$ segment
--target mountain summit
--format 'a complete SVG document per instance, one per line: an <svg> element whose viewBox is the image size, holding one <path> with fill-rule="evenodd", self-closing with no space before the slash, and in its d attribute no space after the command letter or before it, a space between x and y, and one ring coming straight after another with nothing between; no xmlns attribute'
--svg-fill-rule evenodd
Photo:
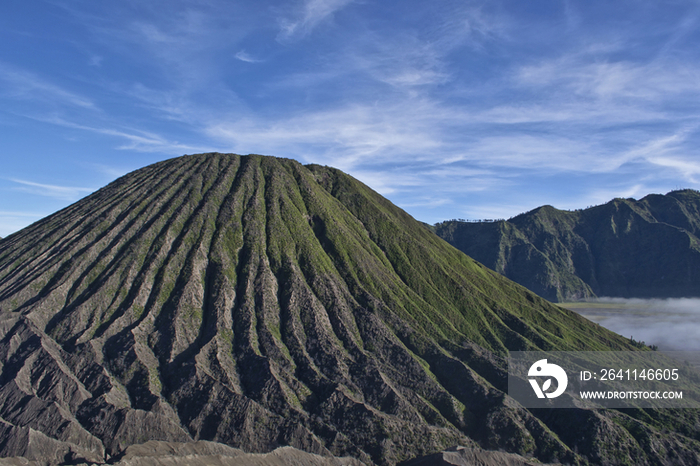
<svg viewBox="0 0 700 466"><path fill-rule="evenodd" d="M167 160L128 174L73 205L0 241L0 455L43 459L50 462L101 461L123 454L127 446L153 440L172 442L211 440L253 452L268 452L283 444L325 455L352 456L368 463L391 464L459 444L474 448L499 449L545 461L619 463L618 458L632 458L636 464L660 464L670 449L681 462L699 461L692 426L698 423L694 413L667 415L657 411L632 413L559 410L555 413L526 411L506 395L506 357L508 350L580 350L631 349L629 341L548 302L463 255L367 186L335 169L270 157L204 154Z"/></svg>

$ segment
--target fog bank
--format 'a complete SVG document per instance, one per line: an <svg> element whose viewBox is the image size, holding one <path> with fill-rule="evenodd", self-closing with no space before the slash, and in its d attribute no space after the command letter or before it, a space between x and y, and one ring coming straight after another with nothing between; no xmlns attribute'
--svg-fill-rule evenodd
<svg viewBox="0 0 700 466"><path fill-rule="evenodd" d="M700 351L700 298L646 299L601 298L584 303L563 304L563 306L572 310L610 330L629 338L644 342L649 345L657 345L661 350L676 351Z"/></svg>

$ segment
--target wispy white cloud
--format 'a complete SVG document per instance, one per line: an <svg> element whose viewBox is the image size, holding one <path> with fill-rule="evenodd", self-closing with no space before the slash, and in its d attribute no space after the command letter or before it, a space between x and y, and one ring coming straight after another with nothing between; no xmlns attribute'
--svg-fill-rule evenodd
<svg viewBox="0 0 700 466"><path fill-rule="evenodd" d="M119 130L103 128L93 128L82 125L81 129L110 136L113 136L127 140L125 144L118 146L118 149L127 150L134 150L144 152L176 153L191 152L196 152L200 151L202 146L197 146L182 144L177 141L171 141L162 136L154 133L142 131L130 132Z"/></svg>
<svg viewBox="0 0 700 466"><path fill-rule="evenodd" d="M670 168L680 173L683 179L692 183L696 183L700 182L698 178L700 174L700 161L684 159L679 157L655 156L646 158L648 161L657 166L666 168Z"/></svg>
<svg viewBox="0 0 700 466"><path fill-rule="evenodd" d="M87 109L96 109L97 107L91 99L70 91L41 77L36 74L7 63L0 62L0 80L4 84L0 90L0 95L6 98L19 99L33 101L41 101L54 104L65 105Z"/></svg>
<svg viewBox="0 0 700 466"><path fill-rule="evenodd" d="M175 153L190 152L194 152L202 150L203 146L198 146L182 144L177 141L172 141L162 136L152 132L134 129L119 129L88 126L72 122L61 118L55 117L43 118L35 117L35 119L49 123L66 127L119 138L128 141L117 148L119 149L146 152Z"/></svg>
<svg viewBox="0 0 700 466"><path fill-rule="evenodd" d="M133 99L136 105L142 106L163 116L168 119L179 121L187 120L190 116L192 110L194 109L186 95L186 91L182 89L156 89L148 87L140 83L136 83L126 89L119 88L115 91L125 95L129 98Z"/></svg>
<svg viewBox="0 0 700 466"><path fill-rule="evenodd" d="M241 50L235 54L235 58L241 61L249 63L259 63L263 61L252 56L244 50Z"/></svg>
<svg viewBox="0 0 700 466"><path fill-rule="evenodd" d="M436 8L441 19L434 22L426 22L413 29L398 31L392 29L365 31L361 38L352 41L353 46L343 59L347 67L349 55L351 65L358 71L365 72L377 80L397 88L405 88L412 92L415 86L437 86L450 82L454 77L454 72L458 70L451 54L457 53L478 54L488 44L506 40L509 28L503 18L487 14L482 9L468 5L456 4L448 7L442 6Z"/></svg>
<svg viewBox="0 0 700 466"><path fill-rule="evenodd" d="M444 205L446 199L452 198L457 194L471 193L485 191L498 186L505 187L508 183L509 175L487 170L460 166L456 164L446 165L440 157L435 157L431 160L418 160L413 164L404 165L391 163L392 157L383 158L379 156L386 165L380 169L376 167L359 165L351 171L353 176L370 186L381 194L385 195L396 194L409 195L412 201L404 201L401 207L416 206L435 206ZM430 186L429 191L425 190L426 186Z"/></svg>
<svg viewBox="0 0 700 466"><path fill-rule="evenodd" d="M158 152L172 155L212 150L271 154L336 166L351 173L405 206L449 206L444 199L487 205L488 195L518 188L518 206L502 196L487 206L493 213L471 209L480 217L510 216L512 209L535 207L527 202L550 202L545 193L522 200L522 193L536 176L588 177L589 188L579 190L583 204L597 195L595 177L617 172L625 180L600 195L618 195L664 185L640 180L642 174L664 176L664 182L700 179L700 166L695 160L696 128L700 121L694 105L700 95L700 67L687 43L693 38L697 17L687 14L681 28L652 31L657 44L638 46L652 33L623 31L598 35L609 24L590 26L591 15L600 9L583 2L567 2L561 12L530 11L528 21L491 2L392 3L388 5L348 0L300 0L270 7L246 6L245 2L206 0L162 8L164 3L143 4L137 10L115 3L107 9L70 2L72 24L85 27L81 57L85 69L72 75L86 84L84 88L73 87L48 72L36 73L0 63L0 95L5 103L25 99L42 105L18 105L5 113L35 115L34 119L100 136L105 145L135 152ZM571 207L582 207L568 198ZM97 56L89 68L85 62ZM102 74L119 68L115 75Z"/></svg>
<svg viewBox="0 0 700 466"><path fill-rule="evenodd" d="M134 34L132 41L141 43L146 47L152 47L151 51L168 58L174 58L178 56L184 58L193 58L194 54L207 52L207 49L217 49L222 46L237 42L244 34L246 21L237 14L237 6L229 2L202 2L197 5L193 4L185 8L179 8L158 12L151 15L144 15L125 23L117 23L116 28L103 31L110 36L110 40L120 40L119 35L125 26Z"/></svg>
<svg viewBox="0 0 700 466"><path fill-rule="evenodd" d="M487 13L483 7L479 7L472 4L459 2L454 4L442 13L442 20L437 28L432 31L428 38L442 49L449 51L461 46L465 45L474 50L483 51L487 44L511 40L511 34L512 24L505 15Z"/></svg>
<svg viewBox="0 0 700 466"><path fill-rule="evenodd" d="M661 169L668 169L690 183L698 183L698 175L700 175L700 164L697 160L697 152L693 138L696 134L700 123L678 128L678 129L670 134L650 138L633 146L628 150L624 152L623 156L630 160L643 161L655 167L657 171Z"/></svg>
<svg viewBox="0 0 700 466"><path fill-rule="evenodd" d="M293 90L298 91L304 89L317 89L334 81L339 79L344 75L354 72L347 65L309 71L295 72L282 76L275 80L264 84L266 89L274 91L288 91Z"/></svg>
<svg viewBox="0 0 700 466"><path fill-rule="evenodd" d="M696 31L700 15L696 7L695 11L683 17L673 26L673 31L668 39L663 45L663 46L659 52L660 57L672 52L674 47L684 40L692 33Z"/></svg>
<svg viewBox="0 0 700 466"><path fill-rule="evenodd" d="M10 181L20 185L15 187L14 189L20 191L64 201L75 201L81 198L85 195L95 191L95 188L65 186L61 186L39 183L17 179L10 179Z"/></svg>
<svg viewBox="0 0 700 466"><path fill-rule="evenodd" d="M402 203L401 207L405 209L406 208L422 207L433 208L452 204L455 202L449 198L437 198L430 196L422 198L420 201L406 203Z"/></svg>
<svg viewBox="0 0 700 466"><path fill-rule="evenodd" d="M208 135L227 144L235 151L249 151L263 153L295 155L309 161L324 163L348 170L357 167L359 163L385 162L393 156L401 155L403 161L431 153L436 153L436 149L444 145L437 134L428 134L437 129L434 125L425 125L425 121L416 115L420 110L420 104L416 101L414 105L404 104L390 108L379 106L353 105L330 110L313 111L275 120L259 118L244 118L228 122L214 121L205 129ZM431 119L427 106L424 118Z"/></svg>
<svg viewBox="0 0 700 466"><path fill-rule="evenodd" d="M615 170L629 159L623 154L615 154L604 147L604 143L595 140L583 141L576 137L569 137L555 133L551 134L534 135L513 130L515 131L494 134L476 135L472 143L466 144L461 152L450 157L449 162L470 162L480 167L492 169L532 170L541 174L563 172L605 173Z"/></svg>
<svg viewBox="0 0 700 466"><path fill-rule="evenodd" d="M252 30L261 24L249 14L256 9L240 3L214 0L199 2L186 2L175 5L156 2L139 5L137 14L129 5L115 4L108 8L111 14L106 16L99 8L66 8L87 31L89 43L101 45L100 56L109 56L115 62L128 64L124 73L133 84L141 82L148 86L170 91L182 95L186 95L219 88L223 72L235 58L236 51L241 49L240 41ZM110 78L99 83L113 88L117 82L123 88L127 88L126 81ZM133 66L138 66L140 71L134 72Z"/></svg>
<svg viewBox="0 0 700 466"><path fill-rule="evenodd" d="M357 82L352 88L365 93L365 98L373 99L377 92L385 92L381 85L388 85L396 90L405 91L415 96L453 80L454 60L450 55L465 48L471 53L486 43L504 39L507 28L502 18L485 14L481 9L460 5L449 8L438 7L440 19L436 21L423 21L418 27L407 29L383 28L376 25L362 24L355 26L355 33L339 40L335 51L323 57L319 67L299 73L293 73L280 77L270 86L282 88L295 87L304 91L321 85L328 86L339 85L342 90L347 91L349 86L340 83ZM345 6L348 2L320 2L329 7ZM305 5L316 4L308 1ZM418 86L424 89L417 91Z"/></svg>
<svg viewBox="0 0 700 466"><path fill-rule="evenodd" d="M334 13L340 10L354 1L352 0L304 0L300 7L293 13L292 18L280 18L279 23L280 27L280 31L277 37L279 41L283 42L301 38L311 33L316 26L332 17Z"/></svg>
<svg viewBox="0 0 700 466"><path fill-rule="evenodd" d="M548 89L549 95L561 98L561 93L567 93L574 97L611 100L631 99L647 101L667 100L676 95L700 93L700 67L694 64L668 57L661 57L652 61L640 62L620 60L616 61L598 54L570 53L562 57L546 59L537 64L524 66L517 71L516 79L519 84L530 87Z"/></svg>
<svg viewBox="0 0 700 466"><path fill-rule="evenodd" d="M206 134L232 150L285 155L336 166L345 170L357 173L373 166L403 164L409 170L417 170L423 178L432 171L438 177L434 167L459 164L481 171L481 175L505 169L501 177L520 171L520 176L530 173L551 174L564 172L593 174L610 173L629 163L662 163L661 154L672 159L685 151L693 128L651 138L643 130L633 127L615 132L603 132L583 138L579 134L604 127L605 121L578 122L587 127L563 126L559 128L544 125L538 132L520 128L521 120L498 121L491 112L492 119L482 118L484 114L435 100L409 97L399 104L381 101L373 105L356 104L325 110L311 110L288 117L273 119L253 116L231 120L211 120L205 127ZM527 110L522 108L523 120L528 123L552 124L556 115L545 118L549 110L541 110L540 120L526 119ZM442 178L459 177L459 173L451 168L439 173ZM644 122L650 115L642 115Z"/></svg>
<svg viewBox="0 0 700 466"><path fill-rule="evenodd" d="M665 135L645 140L626 151L627 158L643 158L651 161L653 158L662 156L671 153L677 153L682 150L682 146L695 131L699 125L695 124L691 126L681 128L669 135Z"/></svg>
<svg viewBox="0 0 700 466"><path fill-rule="evenodd" d="M599 102L574 101L570 99L561 100L560 98L546 99L539 99L535 102L528 101L503 104L499 103L489 108L480 111L476 117L483 123L510 125L533 124L563 124L567 123L597 127L635 123L653 123L668 120L670 116L661 109L643 106L633 102L603 105Z"/></svg>
<svg viewBox="0 0 700 466"><path fill-rule="evenodd" d="M412 35L402 35L398 37L387 38L370 35L362 46L350 54L350 61L347 56L343 63L344 67L352 67L352 71L356 73L363 73L380 82L388 84L396 88L406 88L411 89L416 86L436 85L447 82L451 77L443 58L447 51L434 44L428 43Z"/></svg>

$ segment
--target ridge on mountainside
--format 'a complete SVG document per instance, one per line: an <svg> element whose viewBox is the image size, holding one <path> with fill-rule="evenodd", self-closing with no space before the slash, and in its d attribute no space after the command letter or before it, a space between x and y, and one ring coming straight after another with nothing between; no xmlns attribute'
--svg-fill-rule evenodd
<svg viewBox="0 0 700 466"><path fill-rule="evenodd" d="M501 450L545 462L612 464L665 464L671 454L676 464L700 464L700 418L695 410L590 411L581 409L526 410L507 395L506 355L512 350L634 350L630 341L546 301L455 250L420 223L363 184L336 169L270 157L202 154L164 161L130 173L80 201L0 241L0 456L19 456L51 462L103 461L123 454L128 446L154 440L169 442L214 441L252 452L269 452L284 444L317 454L354 457L364 462L389 465L456 445Z"/></svg>
<svg viewBox="0 0 700 466"><path fill-rule="evenodd" d="M505 221L481 222L446 221L433 226L436 234L478 261L551 301L574 301L598 296L638 298L699 297L700 290L700 192L693 190L671 191L665 195L651 194L638 201L633 199L615 199L605 204L578 211L562 211L550 206L543 206Z"/></svg>

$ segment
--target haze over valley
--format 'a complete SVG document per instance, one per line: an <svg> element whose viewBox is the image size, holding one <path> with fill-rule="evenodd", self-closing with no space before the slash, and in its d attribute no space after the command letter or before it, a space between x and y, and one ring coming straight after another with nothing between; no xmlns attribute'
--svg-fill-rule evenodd
<svg viewBox="0 0 700 466"><path fill-rule="evenodd" d="M700 351L700 298L645 299L599 298L588 302L572 303L562 303L561 305L621 335L656 346L661 350L670 351Z"/></svg>

